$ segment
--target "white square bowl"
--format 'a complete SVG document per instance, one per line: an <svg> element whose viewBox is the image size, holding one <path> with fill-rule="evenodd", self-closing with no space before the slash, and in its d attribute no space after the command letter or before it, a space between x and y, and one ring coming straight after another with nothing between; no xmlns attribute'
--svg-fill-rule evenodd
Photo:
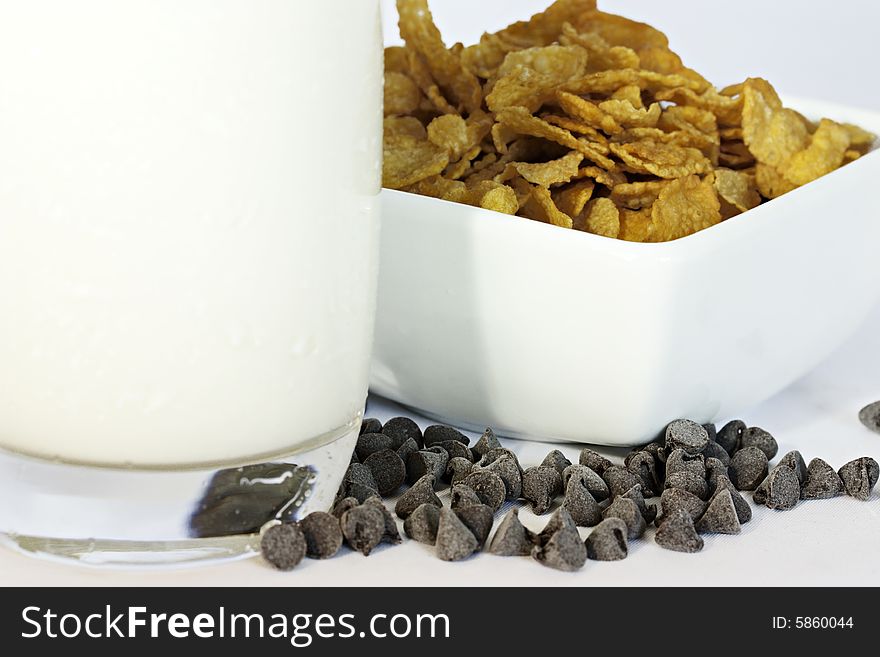
<svg viewBox="0 0 880 657"><path fill-rule="evenodd" d="M685 416L705 423L730 417L770 397L815 367L859 327L880 296L880 152L874 152L824 178L696 235L664 244L632 244L401 192L385 191L377 325L371 390L442 421L476 430L488 426L509 437L628 446L651 441L669 420ZM828 116L880 132L880 114L800 100L788 103L809 115Z"/></svg>

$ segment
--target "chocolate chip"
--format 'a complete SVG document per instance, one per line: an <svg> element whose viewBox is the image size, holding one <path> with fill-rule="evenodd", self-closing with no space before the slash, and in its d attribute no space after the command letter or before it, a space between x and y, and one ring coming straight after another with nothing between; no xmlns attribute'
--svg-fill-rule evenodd
<svg viewBox="0 0 880 657"><path fill-rule="evenodd" d="M663 520L677 510L683 510L695 521L703 515L707 507L707 503L695 495L684 490L672 488L664 490L660 500L662 514L658 524L662 524Z"/></svg>
<svg viewBox="0 0 880 657"><path fill-rule="evenodd" d="M666 474L667 478L671 475L681 472L689 472L700 478L706 478L705 458L702 454L692 455L688 454L685 450L680 448L672 451L669 455L666 462Z"/></svg>
<svg viewBox="0 0 880 657"><path fill-rule="evenodd" d="M743 433L740 444L742 449L749 446L756 447L765 453L769 461L774 458L778 452L778 444L774 437L768 432L758 427L750 427Z"/></svg>
<svg viewBox="0 0 880 657"><path fill-rule="evenodd" d="M462 522L472 533L476 539L478 544L478 549L482 549L485 544L494 523L494 513L491 508L483 504L476 504L455 511Z"/></svg>
<svg viewBox="0 0 880 657"><path fill-rule="evenodd" d="M364 462L371 454L384 449L396 450L400 445L395 438L381 433L368 433L360 435L357 441L355 451L360 461Z"/></svg>
<svg viewBox="0 0 880 657"><path fill-rule="evenodd" d="M642 488L648 496L653 497L655 492L659 492L662 488L656 465L656 461L653 455L644 451L639 451L631 456L626 464L627 469L634 474L639 477L642 482Z"/></svg>
<svg viewBox="0 0 880 657"><path fill-rule="evenodd" d="M714 458L722 462L725 466L730 464L730 456L726 450L721 445L716 442L710 442L707 446L703 453L704 457L708 460L710 458Z"/></svg>
<svg viewBox="0 0 880 657"><path fill-rule="evenodd" d="M569 478L566 487L563 508L568 511L576 526L591 527L597 525L602 519L601 511L599 505L588 489L586 481L579 472L575 471ZM585 466L576 466L581 469L590 470Z"/></svg>
<svg viewBox="0 0 880 657"><path fill-rule="evenodd" d="M532 551L532 556L543 565L564 572L574 572L582 568L586 561L587 555L585 543L580 539L579 533L562 530L553 535L545 546L535 546Z"/></svg>
<svg viewBox="0 0 880 657"><path fill-rule="evenodd" d="M596 452L588 448L583 448L579 457L579 464L588 467L601 476L607 468L612 466L612 462L608 459L602 456Z"/></svg>
<svg viewBox="0 0 880 657"><path fill-rule="evenodd" d="M741 525L729 490L724 489L717 492L710 501L706 511L695 526L698 532L704 533L737 534L741 533Z"/></svg>
<svg viewBox="0 0 880 657"><path fill-rule="evenodd" d="M868 457L863 457L852 461L843 466L838 472L847 494L862 501L867 501L871 496L872 491L877 483L880 476L880 467L875 459Z"/></svg>
<svg viewBox="0 0 880 657"><path fill-rule="evenodd" d="M286 523L273 526L265 531L261 539L260 547L263 558L278 570L289 571L296 567L305 557L307 549L306 540L301 530L296 524Z"/></svg>
<svg viewBox="0 0 880 657"><path fill-rule="evenodd" d="M815 457L810 463L807 470L807 478L801 489L801 497L806 500L819 499L829 499L839 495L844 491L844 486L840 477L826 461Z"/></svg>
<svg viewBox="0 0 880 657"><path fill-rule="evenodd" d="M564 518L569 513L564 509L560 509L554 515L543 532L539 536L541 542L532 549L532 556L541 564L554 569L566 572L573 572L582 568L586 561L587 555L586 545L582 540L570 517Z"/></svg>
<svg viewBox="0 0 880 657"><path fill-rule="evenodd" d="M419 447L415 440L408 438L396 451L396 452L406 466L408 460L409 454L419 451Z"/></svg>
<svg viewBox="0 0 880 657"><path fill-rule="evenodd" d="M389 449L383 449L369 455L363 463L370 469L376 484L379 495L388 496L396 492L406 479L406 467L397 453Z"/></svg>
<svg viewBox="0 0 880 657"><path fill-rule="evenodd" d="M436 454L439 458L439 462L436 463L434 471L435 480L435 484L439 484L446 471L447 466L450 459L449 453L441 446L436 444L429 447L426 447L421 451Z"/></svg>
<svg viewBox="0 0 880 657"><path fill-rule="evenodd" d="M437 483L446 472L446 467L449 461L447 452L439 447L434 447L409 454L406 463L407 480L411 484L421 479L427 475L432 475Z"/></svg>
<svg viewBox="0 0 880 657"><path fill-rule="evenodd" d="M631 461L638 455L645 451L640 447L633 449L627 453L624 459L623 465L628 469Z"/></svg>
<svg viewBox="0 0 880 657"><path fill-rule="evenodd" d="M342 480L346 482L356 482L375 490L377 489L377 484L372 474L372 470L366 464L360 463L350 463Z"/></svg>
<svg viewBox="0 0 880 657"><path fill-rule="evenodd" d="M359 433L360 435L372 433L381 433L383 425L377 418L365 418L362 423Z"/></svg>
<svg viewBox="0 0 880 657"><path fill-rule="evenodd" d="M704 500L708 498L709 494L709 486L706 479L689 470L681 470L672 474L667 474L664 486L668 489L673 488L684 490L691 493Z"/></svg>
<svg viewBox="0 0 880 657"><path fill-rule="evenodd" d="M396 522L392 514L384 504L380 498L376 497L372 497L364 502L364 506L372 506L376 508L383 514L384 522L384 531L381 541L395 545L402 542Z"/></svg>
<svg viewBox="0 0 880 657"><path fill-rule="evenodd" d="M450 507L453 511L457 512L469 506L482 505L482 501L475 491L468 486L460 483L452 487Z"/></svg>
<svg viewBox="0 0 880 657"><path fill-rule="evenodd" d="M645 520L645 522L649 524L655 521L657 514L657 509L656 505L647 505L642 491L642 487L637 485L622 495L621 497L632 499L636 504Z"/></svg>
<svg viewBox="0 0 880 657"><path fill-rule="evenodd" d="M343 536L338 518L328 513L317 511L309 514L298 523L306 542L306 555L313 559L327 559L333 557L339 550L343 541Z"/></svg>
<svg viewBox="0 0 880 657"><path fill-rule="evenodd" d="M611 498L621 495L636 485L642 483L641 479L622 466L613 465L605 469L602 477L608 487Z"/></svg>
<svg viewBox="0 0 880 657"><path fill-rule="evenodd" d="M412 419L404 417L396 417L387 421L382 428L382 433L393 438L398 447L404 443L407 439L412 438L420 448L424 446L423 438L421 430L418 425Z"/></svg>
<svg viewBox="0 0 880 657"><path fill-rule="evenodd" d="M706 459L705 463L706 467L706 478L709 485L709 489L710 495L715 493L717 478L720 476L729 477L729 468L719 459L712 457Z"/></svg>
<svg viewBox="0 0 880 657"><path fill-rule="evenodd" d="M736 451L732 457L729 469L729 477L738 490L754 491L768 475L768 460L766 454L761 450L750 445Z"/></svg>
<svg viewBox="0 0 880 657"><path fill-rule="evenodd" d="M670 423L667 427L665 435L666 448L670 451L680 448L685 450L688 454L693 455L701 453L706 447L709 441L708 434L705 428L698 424L689 420L681 419Z"/></svg>
<svg viewBox="0 0 880 657"><path fill-rule="evenodd" d="M346 511L359 505L360 501L356 498L352 497L348 497L338 500L332 509L331 513L338 521Z"/></svg>
<svg viewBox="0 0 880 657"><path fill-rule="evenodd" d="M658 468L659 473L665 465L667 459L668 453L663 445L658 442L651 442L640 449L653 455Z"/></svg>
<svg viewBox="0 0 880 657"><path fill-rule="evenodd" d="M372 505L362 505L345 511L340 520L341 528L346 541L353 550L361 552L365 556L369 556L373 549L381 543L385 535L386 528L384 515L381 510Z"/></svg>
<svg viewBox="0 0 880 657"><path fill-rule="evenodd" d="M754 490L752 498L755 503L761 505L765 505L767 501L769 492L768 483L769 485L769 474L768 477Z"/></svg>
<svg viewBox="0 0 880 657"><path fill-rule="evenodd" d="M542 467L551 467L557 470L560 475L561 476L565 469L572 464L570 460L564 456L562 452L558 450L553 450L545 457L541 464Z"/></svg>
<svg viewBox="0 0 880 657"><path fill-rule="evenodd" d="M561 507L553 513L542 531L533 537L536 545L545 545L549 540L553 534L560 530L565 529L577 531L577 527L569 512L563 507Z"/></svg>
<svg viewBox="0 0 880 657"><path fill-rule="evenodd" d="M352 463L347 470L340 488L340 497L354 497L361 503L373 495L378 494L378 486L372 474L372 470L366 465L362 463Z"/></svg>
<svg viewBox="0 0 880 657"><path fill-rule="evenodd" d="M473 471L474 465L471 461L461 457L454 457L449 460L444 478L453 486L463 481L465 477Z"/></svg>
<svg viewBox="0 0 880 657"><path fill-rule="evenodd" d="M408 537L421 543L432 545L436 543L440 514L440 507L430 504L422 504L409 515L404 522L404 531Z"/></svg>
<svg viewBox="0 0 880 657"><path fill-rule="evenodd" d="M675 508L665 515L655 535L655 542L664 549L685 553L695 553L703 550L704 542L695 529L693 520L690 514L682 508Z"/></svg>
<svg viewBox="0 0 880 657"><path fill-rule="evenodd" d="M863 425L875 433L880 433L880 401L867 405L859 412L859 418Z"/></svg>
<svg viewBox="0 0 880 657"><path fill-rule="evenodd" d="M481 456L478 462L475 464L484 469L498 460L510 459L522 473L522 468L515 452L505 448L495 448Z"/></svg>
<svg viewBox="0 0 880 657"><path fill-rule="evenodd" d="M522 493L522 473L518 461L515 456L506 455L492 461L486 465L481 465L487 457L485 455L479 463L475 465L474 471L483 471L492 472L499 476L504 484L506 498L512 500L518 499Z"/></svg>
<svg viewBox="0 0 880 657"><path fill-rule="evenodd" d="M789 510L794 508L800 500L800 484L796 474L791 468L779 464L769 475L761 486L766 492L766 498L763 503L770 509L779 510Z"/></svg>
<svg viewBox="0 0 880 657"><path fill-rule="evenodd" d="M628 553L627 525L618 518L608 518L600 523L591 533L586 540L586 544L588 559L592 560L609 562L622 560L626 558Z"/></svg>
<svg viewBox="0 0 880 657"><path fill-rule="evenodd" d="M495 433L491 428L486 428L481 437L473 447L472 450L477 455L482 456L491 451L502 447L502 446Z"/></svg>
<svg viewBox="0 0 880 657"><path fill-rule="evenodd" d="M716 484L712 491L712 495L716 495L719 490L727 490L730 492L740 523L743 524L750 522L752 518L752 510L750 505L733 484L728 476L719 474L716 480Z"/></svg>
<svg viewBox="0 0 880 657"><path fill-rule="evenodd" d="M512 508L505 516L499 526L489 546L489 552L499 556L527 556L531 554L535 536L523 526L518 516L518 509Z"/></svg>
<svg viewBox="0 0 880 657"><path fill-rule="evenodd" d="M443 508L440 512L436 542L436 552L439 559L446 561L459 561L467 558L480 548L477 540L471 531L451 509Z"/></svg>
<svg viewBox="0 0 880 657"><path fill-rule="evenodd" d="M644 533L646 529L646 522L635 501L619 495L603 513L603 518L618 518L626 524L627 528L627 535L630 540L640 538Z"/></svg>
<svg viewBox="0 0 880 657"><path fill-rule="evenodd" d="M715 441L728 452L732 456L738 449L742 436L747 428L746 424L740 420L733 420L725 425L718 433Z"/></svg>
<svg viewBox="0 0 880 657"><path fill-rule="evenodd" d="M556 496L562 491L562 477L555 467L539 466L525 470L522 477L522 497L531 503L533 512L537 515L542 515L548 512Z"/></svg>
<svg viewBox="0 0 880 657"><path fill-rule="evenodd" d="M717 438L717 426L713 423L706 423L701 426L706 430L710 443L714 443Z"/></svg>
<svg viewBox="0 0 880 657"><path fill-rule="evenodd" d="M802 455L799 451L795 450L788 453L780 460L777 467L783 465L792 469L797 476L800 485L803 485L806 480L807 470L807 466Z"/></svg>
<svg viewBox="0 0 880 657"><path fill-rule="evenodd" d="M442 507L442 503L434 491L434 478L431 473L422 477L399 498L395 506L395 512L400 518L405 519L417 508L423 504L431 504L438 507Z"/></svg>
<svg viewBox="0 0 880 657"><path fill-rule="evenodd" d="M425 429L423 438L425 447L429 447L449 441L459 442L466 446L470 444L470 439L460 432L452 427L444 425L431 425Z"/></svg>
<svg viewBox="0 0 880 657"><path fill-rule="evenodd" d="M500 509L506 497L506 488L504 482L496 473L486 470L472 472L462 481L475 491L483 503L487 505L495 511Z"/></svg>
<svg viewBox="0 0 880 657"><path fill-rule="evenodd" d="M585 465L575 464L567 467L563 472L562 482L563 490L566 488L571 477L576 476L581 479L584 485L593 497L598 501L602 501L608 498L611 494L608 484L597 472ZM612 477L617 477L618 473L612 472ZM625 479L621 478L621 486ZM632 478L637 481L637 477ZM627 470L620 468L625 472ZM621 475L622 478L627 476Z"/></svg>
<svg viewBox="0 0 880 657"><path fill-rule="evenodd" d="M471 449L462 443L457 441L445 441L443 442L437 443L433 446L441 447L446 451L450 458L464 458L469 461L474 462L475 459Z"/></svg>

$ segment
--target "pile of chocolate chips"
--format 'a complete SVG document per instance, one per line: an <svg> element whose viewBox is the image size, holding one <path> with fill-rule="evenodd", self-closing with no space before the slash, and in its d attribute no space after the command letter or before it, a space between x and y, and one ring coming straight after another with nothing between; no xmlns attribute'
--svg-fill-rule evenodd
<svg viewBox="0 0 880 657"><path fill-rule="evenodd" d="M267 561L282 570L292 569L305 557L324 559L334 556L343 544L367 556L381 543L398 544L402 541L396 520L382 498L397 498L393 508L408 538L433 546L439 559L457 562L483 550L498 556L531 557L543 565L562 571L577 571L589 560L614 561L627 558L631 541L642 539L649 525L655 523L654 541L662 548L691 554L704 549L703 534L737 534L752 517L752 508L742 493L751 491L754 502L784 512L804 500L826 499L845 494L868 501L880 475L879 463L869 456L857 459L836 470L817 457L807 465L799 451L789 452L770 468L779 448L771 433L736 420L719 429L682 419L670 423L657 441L631 451L619 465L586 447L574 465L558 450L552 450L540 464L523 469L515 453L505 448L490 428L475 443L451 426L433 425L422 431L414 420L397 416L384 424L375 419L366 419L331 513L313 513L298 522L281 523L264 532L261 549ZM536 515L552 513L543 531L534 534L520 522L517 505L509 509L492 535L495 517L504 503L528 503ZM448 507L436 494L449 487ZM584 541L578 527L594 528Z"/></svg>

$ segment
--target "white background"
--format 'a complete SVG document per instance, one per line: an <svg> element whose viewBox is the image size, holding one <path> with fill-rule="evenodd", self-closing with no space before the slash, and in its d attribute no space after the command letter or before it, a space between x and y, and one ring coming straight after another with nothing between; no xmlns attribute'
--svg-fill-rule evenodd
<svg viewBox="0 0 880 657"><path fill-rule="evenodd" d="M359 585L637 585L735 585L880 584L880 494L864 504L848 498L802 504L792 512L779 513L760 508L739 537L709 536L700 555L683 555L660 550L649 537L633 544L628 560L613 564L590 563L577 575L552 572L527 559L504 559L482 554L458 565L436 561L429 547L410 542L395 548L380 548L369 560L346 550L330 562L306 562L292 574L277 574L255 560L170 573L97 571L35 561L0 550L0 585L254 585L258 586ZM754 74L769 78L782 92L880 110L880 77L876 70L880 3L867 0L841 0L831 3L808 0L745 0L722 2L687 0L605 0L601 8L654 24L664 30L685 62L721 86ZM862 454L880 458L880 435L871 434L859 424L856 415L863 405L880 398L880 307L859 334L819 369L775 398L744 414L749 423L769 428L781 442L781 452L799 448L807 459L820 455L837 467ZM542 8L545 0L433 0L435 17L449 40L474 41L483 30L496 29ZM549 449L546 445L511 443L527 466L539 462ZM384 0L388 41L393 42L395 17L392 0ZM383 402L372 399L369 412L384 419L397 411ZM545 522L523 511L523 521L536 530ZM564 447L570 458L576 458L577 447Z"/></svg>

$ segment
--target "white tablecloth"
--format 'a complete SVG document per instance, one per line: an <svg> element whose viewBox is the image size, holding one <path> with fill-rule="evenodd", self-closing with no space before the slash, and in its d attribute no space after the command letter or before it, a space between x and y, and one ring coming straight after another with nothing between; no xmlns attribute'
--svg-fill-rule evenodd
<svg viewBox="0 0 880 657"><path fill-rule="evenodd" d="M327 562L305 561L295 572L279 574L255 560L170 572L101 571L33 560L0 548L0 585L96 585L119 586L187 585L200 586L225 585L283 586L336 585L464 586L501 585L593 586L606 585L880 585L880 494L877 490L869 502L860 502L846 496L828 501L804 502L791 512L775 512L756 506L754 517L739 536L705 536L705 550L693 556L665 551L653 543L653 529L643 539L632 543L628 559L615 563L590 562L577 574L560 573L545 568L528 558L502 558L483 553L455 565L434 558L432 548L409 540L397 547L383 546L367 559L344 548L337 557ZM771 430L780 442L780 454L799 448L807 460L818 455L836 467L865 454L880 460L880 435L869 432L858 422L857 413L865 404L880 398L880 308L876 309L860 333L821 367L783 393L743 415L748 422ZM519 456L524 465L538 464L552 447L540 443L505 441ZM401 412L399 408L384 400L372 398L367 412L383 420ZM525 508L520 516L531 529L540 529L547 518L536 518ZM580 447L571 445L561 447L568 457L575 460ZM604 452L622 458L623 450Z"/></svg>

